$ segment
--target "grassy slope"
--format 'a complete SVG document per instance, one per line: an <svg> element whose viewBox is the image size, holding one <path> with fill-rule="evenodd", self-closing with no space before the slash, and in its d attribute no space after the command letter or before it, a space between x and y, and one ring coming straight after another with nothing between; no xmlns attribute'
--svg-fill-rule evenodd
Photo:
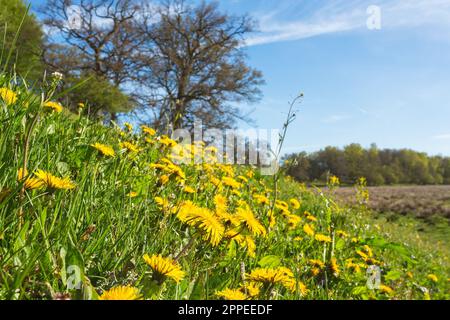
<svg viewBox="0 0 450 320"><path fill-rule="evenodd" d="M104 127L82 118L67 117L66 113L54 113L43 110L39 100L23 87L13 87L19 99L12 105L0 104L0 299L53 299L59 293L67 293L73 298L96 298L96 294L118 285L130 285L138 287L147 299L214 299L218 290L242 288L242 269L249 273L259 267L271 268L288 267L292 272L295 285L288 290L286 283L276 283L269 288L260 286L260 294L251 298L296 299L331 299L448 298L448 261L432 246L422 246L405 231L393 223L375 221L364 208L351 209L338 207L329 197L316 195L288 179L282 179L279 198L287 202L293 197L301 202L300 209L292 204L279 203L272 218L269 213L270 205L258 202L255 195L264 195L273 200L271 178L260 177L256 169L218 165L168 165L169 149L157 138ZM23 183L17 181L17 171L23 164L25 135L36 114L40 117L32 132L29 147L28 171L32 173L39 168L61 177L68 176L77 186L72 190L37 189L21 193ZM209 208L213 218L226 232L218 232L220 241L215 247L205 236L205 232L200 226L188 225L177 216L180 207L189 199L198 207ZM160 286L151 281L156 276L142 258L145 253L174 257L179 255L179 263L186 273L184 279L177 284L168 277ZM376 264L382 267L384 290L367 290L365 270L368 264ZM257 233L235 215L239 208L252 212L267 234ZM116 157L105 157L89 145L99 142L115 147ZM214 198L219 193L225 198L232 224L220 214ZM69 289L74 265L80 271L82 283L80 287ZM139 148L140 152L131 152L119 144L120 140L130 142ZM348 259L361 266L359 274L349 267ZM331 243L318 240L317 233L331 238ZM315 269L310 259L320 260L323 266ZM426 278L430 273L437 274L438 283ZM306 233L306 225L313 226L315 234ZM185 185L193 188L195 193L185 192ZM162 164L160 170L149 166L156 163ZM233 179L230 187L225 177ZM301 290L300 282L309 290ZM21 224L19 217L22 212L24 220ZM7 86L5 78L0 86ZM407 272L412 272L413 278L408 277Z"/></svg>

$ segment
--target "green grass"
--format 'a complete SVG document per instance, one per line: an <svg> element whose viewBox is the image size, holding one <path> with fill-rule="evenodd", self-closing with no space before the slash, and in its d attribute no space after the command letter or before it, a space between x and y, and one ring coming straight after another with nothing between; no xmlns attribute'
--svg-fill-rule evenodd
<svg viewBox="0 0 450 320"><path fill-rule="evenodd" d="M8 87L17 94L17 100L11 105L0 99L0 299L53 299L65 295L73 299L95 299L106 290L121 285L137 287L146 299L218 299L217 292L227 288L238 289L251 284L249 274L257 268L276 269L283 266L290 270L282 277L293 282L256 283L261 292L247 299L444 299L448 299L448 259L430 240L424 246L412 239L407 227L373 218L365 207L347 208L337 206L330 196L319 195L286 178L281 178L279 195L273 195L272 177L262 177L254 167L213 164L167 165L164 159L170 158L171 150L159 138L104 126L67 112L55 113L43 107L43 102L55 99L50 95L57 83L50 83L47 88L30 90L23 84L14 84L5 74L0 79L0 88ZM25 163L31 179L37 169L45 170L60 178L67 177L77 185L74 189L64 191L49 187L23 191L24 182L18 178L18 171ZM199 225L183 219L178 210L191 200L200 212L211 214L220 242L215 246L204 236L209 234ZM178 283L169 277L163 279L142 259L145 254L176 258L186 276ZM383 285L391 287L392 291L367 289L365 268L371 263L381 266ZM253 214L256 219L251 223L261 225L266 233L256 233L238 213L240 209ZM231 222L221 216L213 198L219 194L225 197ZM115 157L105 157L90 145L98 142L115 148ZM329 237L331 242L322 242L304 232L306 224L313 226L316 233ZM278 203L272 217L270 211L275 199L288 202L292 198L300 201L301 206ZM224 177L243 182L240 175L249 180L237 186L227 186ZM140 152L130 152L118 143L131 142L139 148ZM362 266L360 274L348 268L348 258ZM320 260L324 265L314 274L311 259ZM258 203L256 195L265 195L270 203ZM373 251L373 255L364 260L358 252ZM432 272L439 278L436 283L427 278ZM184 192L186 186L193 188L195 193ZM150 164L161 164L161 169L152 168ZM339 231L343 231L348 235L339 237ZM413 272L412 280L406 273Z"/></svg>

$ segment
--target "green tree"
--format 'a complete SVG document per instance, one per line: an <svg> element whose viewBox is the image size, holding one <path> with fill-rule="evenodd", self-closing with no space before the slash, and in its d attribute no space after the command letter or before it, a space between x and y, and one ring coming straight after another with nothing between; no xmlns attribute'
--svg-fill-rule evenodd
<svg viewBox="0 0 450 320"><path fill-rule="evenodd" d="M25 76L29 80L34 80L38 79L42 76L43 68L41 61L41 56L43 44L43 33L39 24L34 15L29 13L25 4L22 0L0 0L0 36L1 64L4 65L10 52L12 53L7 65L8 71L15 70L20 76ZM18 31L19 32L15 46L13 47L14 39Z"/></svg>
<svg viewBox="0 0 450 320"><path fill-rule="evenodd" d="M352 144L341 149L334 147L329 147L314 153L309 154L303 153L287 155L285 167L287 173L298 180L305 182L325 182L330 173L338 176L344 184L352 184L360 177L365 177L369 185L400 184L450 184L450 158L439 156L431 157L426 154L407 149L399 150L384 149L380 151L374 143L368 150L357 144Z"/></svg>
<svg viewBox="0 0 450 320"><path fill-rule="evenodd" d="M450 158L444 158L442 161L443 181L444 179L443 183L448 184L450 184Z"/></svg>
<svg viewBox="0 0 450 320"><path fill-rule="evenodd" d="M107 116L108 114L125 112L132 109L134 107L133 102L128 95L124 94L119 88L106 79L93 74L84 74L80 76L70 76L65 81L65 86L71 88L67 96L65 105L70 109L74 111L78 108L78 103L84 103L88 106L82 111L88 116L94 118L99 118Z"/></svg>
<svg viewBox="0 0 450 320"><path fill-rule="evenodd" d="M348 177L352 182L356 182L359 177L363 176L366 172L364 171L365 163L366 153L362 146L358 144L350 144L344 148L344 154L348 172Z"/></svg>
<svg viewBox="0 0 450 320"><path fill-rule="evenodd" d="M47 0L46 6L41 9L46 27L57 31L57 36L48 38L43 57L47 68L53 71L61 72L72 81L78 78L82 79L84 73L94 74L95 78L91 80L92 86L77 94L96 102L96 107L107 106L101 111L104 116L107 112L111 120L116 120L119 113L131 111L136 105L132 102L130 97L128 102L124 101L124 97L133 95L129 92L135 90L137 95L142 94L141 88L137 86L138 73L141 67L136 57L142 53L146 39L140 30L149 25L150 11L149 7L137 0L95 0L83 1L61 0ZM121 97L117 100L111 100L113 105L103 104L113 96ZM96 89L110 94L106 97L101 97ZM71 101L72 105L78 101ZM93 97L86 94L92 93Z"/></svg>
<svg viewBox="0 0 450 320"><path fill-rule="evenodd" d="M287 174L294 178L298 181L306 182L310 180L310 161L307 152L301 152L301 153L288 156L284 158L285 162L286 170Z"/></svg>

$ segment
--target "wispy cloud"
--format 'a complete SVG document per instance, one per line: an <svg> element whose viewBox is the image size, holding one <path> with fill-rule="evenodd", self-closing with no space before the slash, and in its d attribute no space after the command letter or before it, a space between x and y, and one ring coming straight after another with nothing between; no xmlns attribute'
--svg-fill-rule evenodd
<svg viewBox="0 0 450 320"><path fill-rule="evenodd" d="M445 133L447 134L441 134L433 136L433 139L438 140L450 140L450 133Z"/></svg>
<svg viewBox="0 0 450 320"><path fill-rule="evenodd" d="M347 120L351 118L351 116L347 115L331 115L322 120L323 123L331 124L332 123L337 123L342 121Z"/></svg>
<svg viewBox="0 0 450 320"><path fill-rule="evenodd" d="M260 32L246 39L246 46L251 46L276 42L297 40L321 35L361 29L366 28L366 23L368 18L367 9L370 5L374 4L373 0L356 1L352 0L337 0L321 2L316 2L323 4L310 10L301 10L302 6L312 7L304 1L291 1L285 2L281 9L272 10L268 13L259 13ZM381 0L376 3L381 9L382 28L409 27L426 26L424 25L450 26L450 0ZM292 15L292 12L299 12L298 16L293 19L286 19L286 15Z"/></svg>

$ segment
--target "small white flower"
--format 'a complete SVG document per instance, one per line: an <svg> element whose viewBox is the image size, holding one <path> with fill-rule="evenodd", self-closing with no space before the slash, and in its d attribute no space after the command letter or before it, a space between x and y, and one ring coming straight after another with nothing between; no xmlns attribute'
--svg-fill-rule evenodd
<svg viewBox="0 0 450 320"><path fill-rule="evenodd" d="M53 72L52 75L52 77L58 80L62 80L64 76L63 75L62 73L58 72Z"/></svg>

